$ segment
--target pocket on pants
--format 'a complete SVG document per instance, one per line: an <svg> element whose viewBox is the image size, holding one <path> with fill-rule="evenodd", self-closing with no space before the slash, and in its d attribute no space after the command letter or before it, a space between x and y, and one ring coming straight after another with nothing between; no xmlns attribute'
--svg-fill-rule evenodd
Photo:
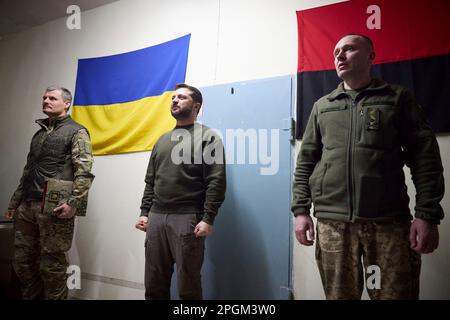
<svg viewBox="0 0 450 320"><path fill-rule="evenodd" d="M188 251L194 254L198 252L203 252L204 244L204 237L199 237L197 238L193 232L192 234L188 234L184 235L181 236L181 241L182 247L184 251Z"/></svg>
<svg viewBox="0 0 450 320"><path fill-rule="evenodd" d="M336 221L328 221L324 222L323 220L318 222L317 227L317 231L319 238L320 236L320 241L317 242L323 252L342 252L344 249L344 235L345 223Z"/></svg>
<svg viewBox="0 0 450 320"><path fill-rule="evenodd" d="M197 237L193 234L186 235L181 235L181 246L183 261L184 266L191 270L200 270L202 266L203 261L204 249L204 243L205 237Z"/></svg>
<svg viewBox="0 0 450 320"><path fill-rule="evenodd" d="M65 252L69 251L72 243L74 228L74 218L68 219L62 219L51 217L44 223L40 223L41 243L44 252L48 252L52 253L59 252Z"/></svg>

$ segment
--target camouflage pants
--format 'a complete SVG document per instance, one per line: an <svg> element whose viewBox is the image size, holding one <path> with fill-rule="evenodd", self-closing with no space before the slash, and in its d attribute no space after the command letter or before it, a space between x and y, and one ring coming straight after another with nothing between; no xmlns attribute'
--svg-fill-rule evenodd
<svg viewBox="0 0 450 320"><path fill-rule="evenodd" d="M13 265L21 284L22 295L24 299L67 299L68 289L66 284L67 276L66 272L68 265L66 257L66 252L70 249L73 237L74 223L74 218L70 219L60 219L56 217L43 215L41 209L41 202L37 201L22 201L14 216L15 240L15 248L13 261Z"/></svg>
<svg viewBox="0 0 450 320"><path fill-rule="evenodd" d="M319 218L317 226L316 260L318 265L325 293L327 299L360 299L362 294L365 280L368 294L371 299L418 299L421 261L420 255L411 249L409 239L410 221L402 219L386 222L372 222L348 223Z"/></svg>

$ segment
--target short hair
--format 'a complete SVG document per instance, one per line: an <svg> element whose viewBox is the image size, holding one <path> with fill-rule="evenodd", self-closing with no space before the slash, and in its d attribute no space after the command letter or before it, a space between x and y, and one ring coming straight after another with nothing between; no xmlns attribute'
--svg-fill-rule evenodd
<svg viewBox="0 0 450 320"><path fill-rule="evenodd" d="M62 96L64 102L69 102L69 105L72 101L72 95L70 91L66 88L59 86L51 86L47 88L45 92L48 92L58 90L61 92Z"/></svg>
<svg viewBox="0 0 450 320"><path fill-rule="evenodd" d="M348 36L357 36L363 39L363 40L366 44L368 47L370 52L372 52L374 51L374 47L373 42L370 37L367 36L362 34L353 33L349 33L349 34L344 35L341 39Z"/></svg>
<svg viewBox="0 0 450 320"><path fill-rule="evenodd" d="M191 96L194 102L199 103L201 107L203 100L200 90L195 87L188 85L184 83L179 83L181 84L176 84L175 89L184 88L186 88L191 91L190 97Z"/></svg>

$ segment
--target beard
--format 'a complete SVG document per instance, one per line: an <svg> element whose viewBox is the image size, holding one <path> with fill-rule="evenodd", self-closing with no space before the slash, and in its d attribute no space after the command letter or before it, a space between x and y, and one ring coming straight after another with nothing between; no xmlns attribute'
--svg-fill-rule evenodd
<svg viewBox="0 0 450 320"><path fill-rule="evenodd" d="M193 110L193 109L191 106L190 108L180 109L176 112L174 113L172 109L171 110L171 114L174 118L178 120L187 119L191 117Z"/></svg>

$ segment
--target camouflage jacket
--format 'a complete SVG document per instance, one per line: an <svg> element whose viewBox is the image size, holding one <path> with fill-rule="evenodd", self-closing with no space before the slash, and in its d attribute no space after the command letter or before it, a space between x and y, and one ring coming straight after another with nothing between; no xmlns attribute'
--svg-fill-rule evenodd
<svg viewBox="0 0 450 320"><path fill-rule="evenodd" d="M33 137L28 155L26 164L18 187L12 196L8 208L17 208L22 200L38 199L42 199L43 184L46 178L55 178L65 180L73 181L72 195L68 199L67 203L72 206L78 208L82 202L87 200L87 194L93 180L94 176L91 172L93 162L92 149L89 135L87 130L72 120L70 116L66 116L50 124L48 119L42 119L35 121L42 127ZM66 130L71 125L71 131Z"/></svg>

